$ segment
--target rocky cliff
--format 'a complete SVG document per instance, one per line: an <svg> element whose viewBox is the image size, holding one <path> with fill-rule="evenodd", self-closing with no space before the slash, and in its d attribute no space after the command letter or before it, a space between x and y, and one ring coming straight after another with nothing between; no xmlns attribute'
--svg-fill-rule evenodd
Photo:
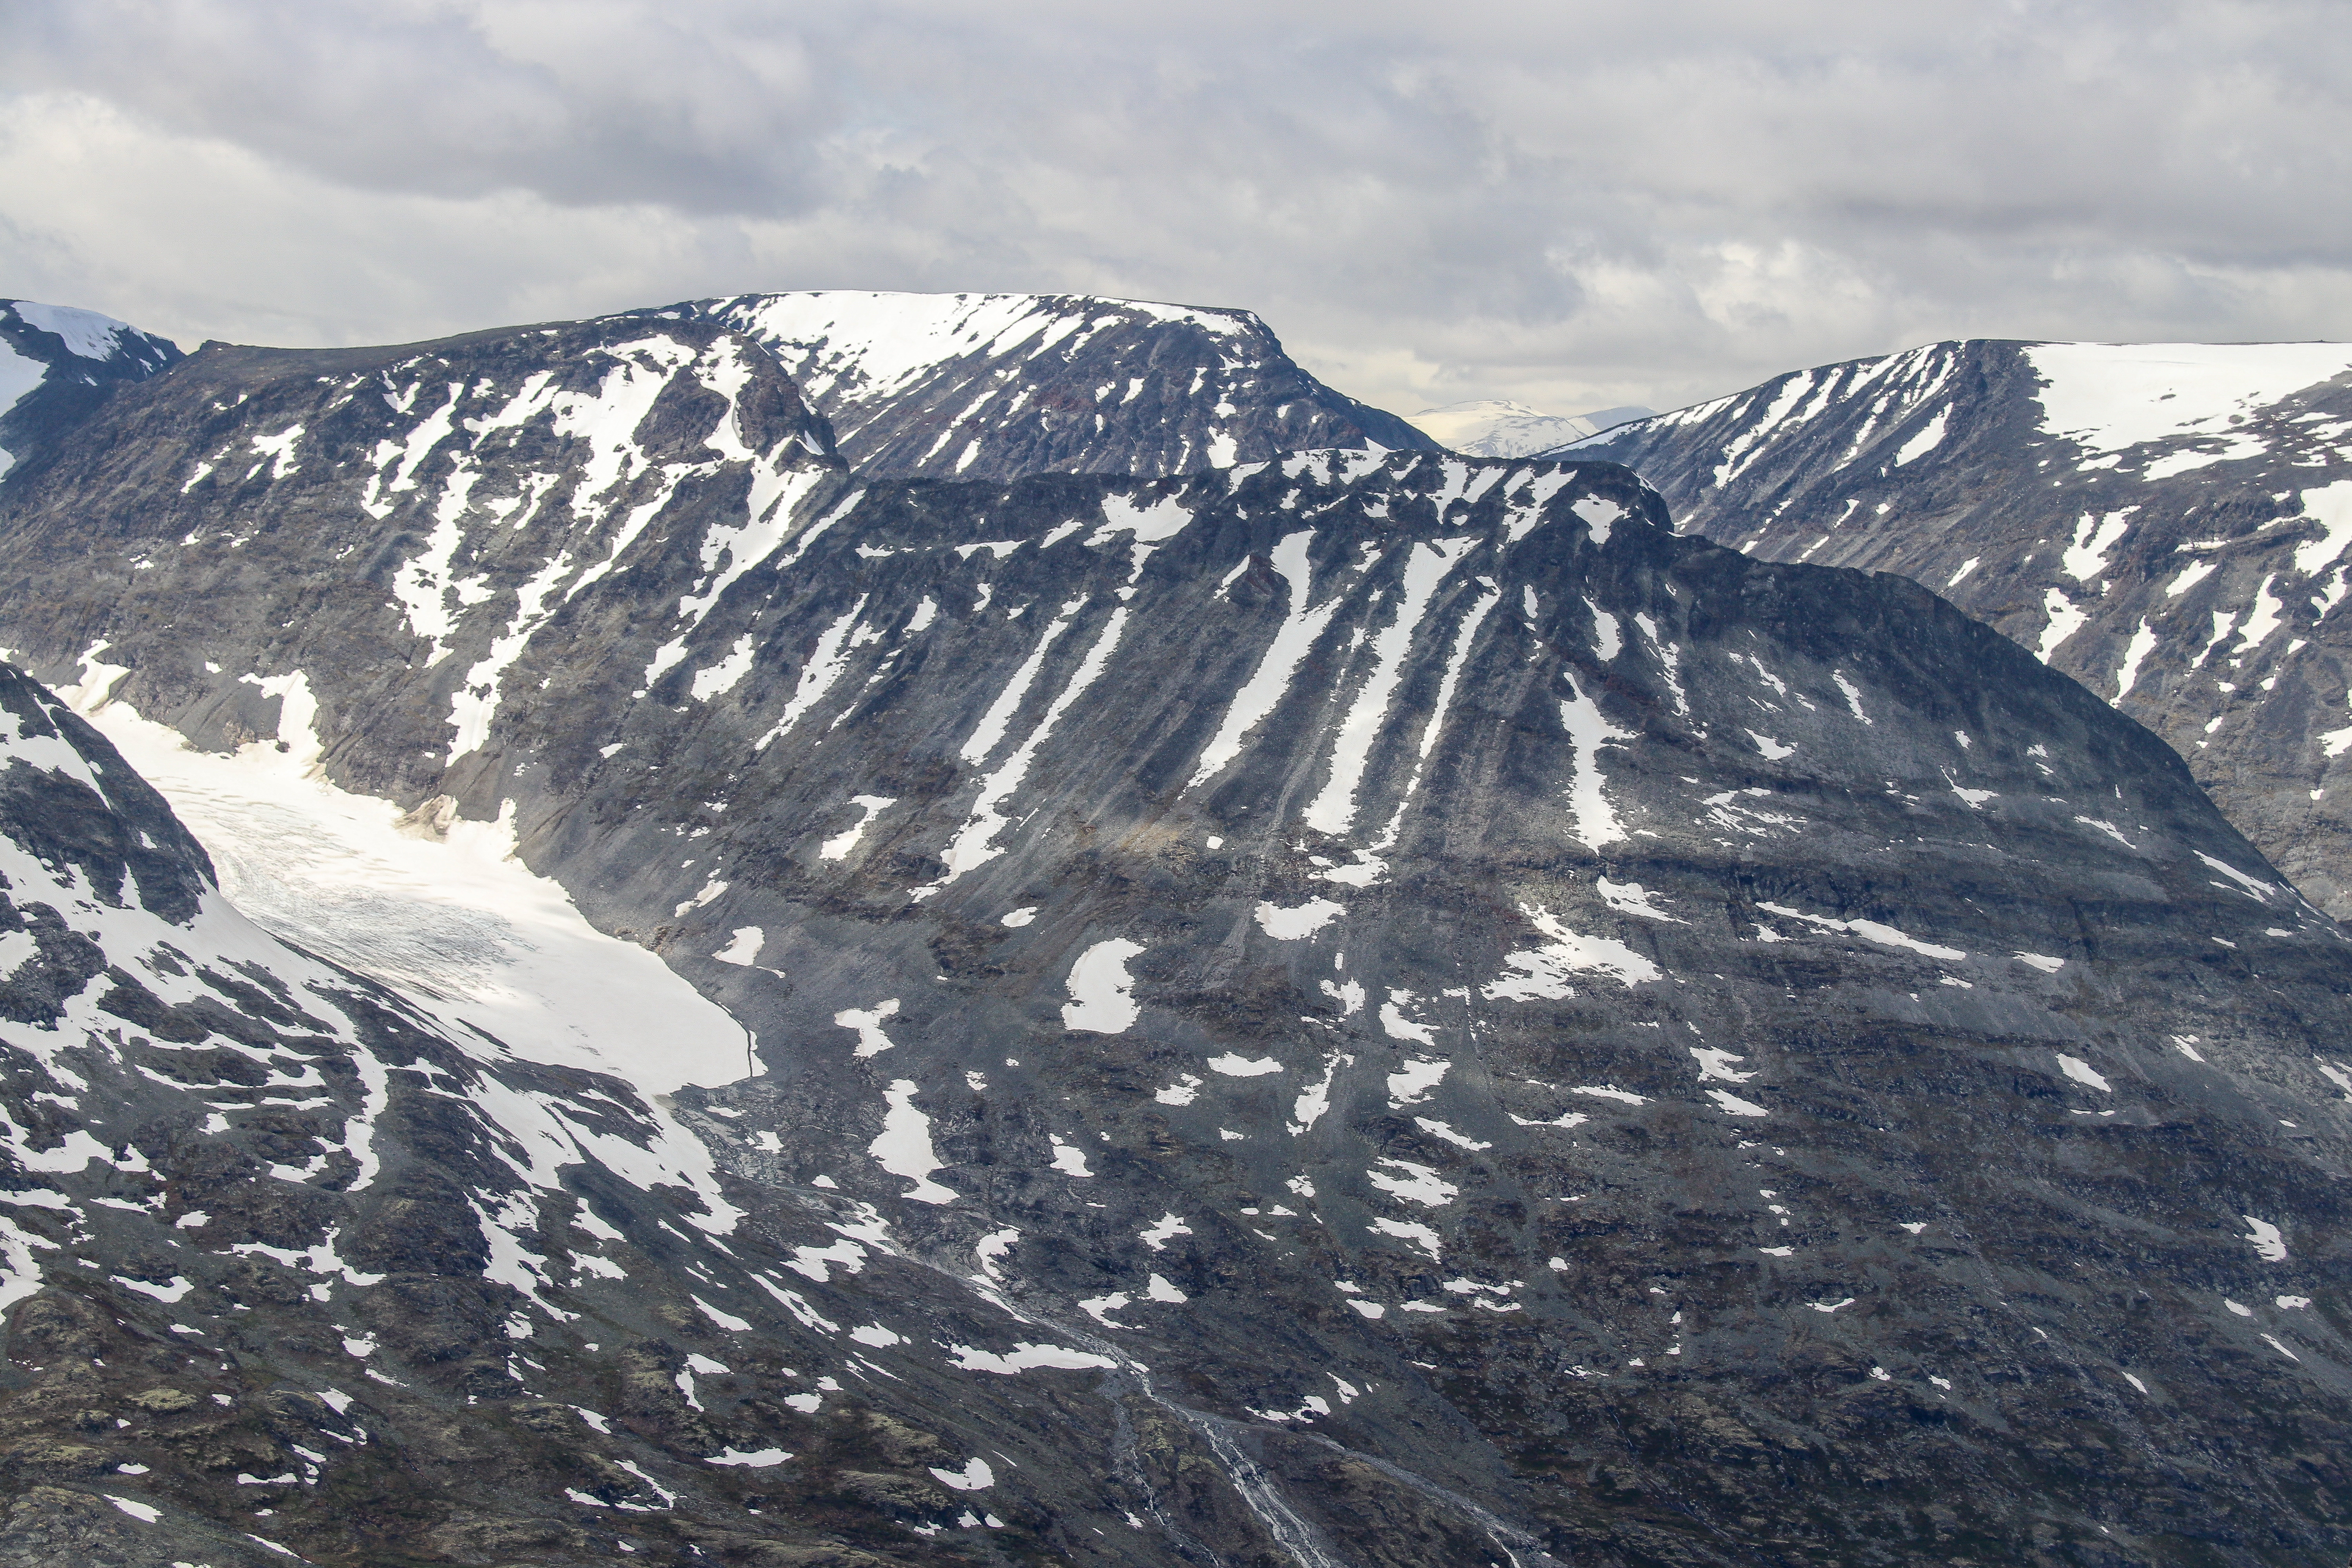
<svg viewBox="0 0 2352 1568"><path fill-rule="evenodd" d="M1663 491L1681 525L1762 556L1894 571L1926 584L2148 725L2176 748L2229 816L2305 891L2339 918L2352 913L2352 624L2337 614L2352 568L2352 345L2122 345L1973 341L1795 373L1739 395L1605 433L1573 454L1630 463Z"/></svg>
<svg viewBox="0 0 2352 1568"><path fill-rule="evenodd" d="M250 781L299 761L323 798L373 801L426 856L495 832L602 930L646 945L750 1031L742 1068L717 1070L690 1008L593 1058L554 1027L538 1062L474 1039L479 1074L609 1070L614 1116L672 1115L710 1152L716 1190L664 1184L614 1143L580 1187L646 1207L611 1267L554 1261L571 1201L517 1178L412 1254L415 1272L529 1331L515 1363L343 1315L366 1366L444 1414L442 1432L370 1472L397 1544L325 1507L276 1536L320 1560L584 1563L624 1538L649 1561L824 1562L954 1551L1003 1562L1448 1563L2323 1563L2349 1549L2344 1204L2352 955L2149 733L1981 625L1899 578L1758 560L1672 531L1656 494L1613 465L1325 451L1164 479L1066 474L962 484L856 473L760 337L696 313L652 312L399 350L313 355L213 350L108 401L70 458L0 494L0 638L126 738L164 726ZM295 897L333 866L257 879L256 918L364 956L383 900ZM247 846L329 844L317 800L258 781L198 801ZM411 1007L460 1035L540 940L521 928ZM495 1510L439 1480L541 1422L546 1468L500 1472ZM603 1482L555 1479L593 1420L628 1433ZM317 1141L278 1150L271 1182L306 1191L343 1172ZM634 1338L553 1292L577 1279ZM201 1464L142 1458L159 1491Z"/></svg>

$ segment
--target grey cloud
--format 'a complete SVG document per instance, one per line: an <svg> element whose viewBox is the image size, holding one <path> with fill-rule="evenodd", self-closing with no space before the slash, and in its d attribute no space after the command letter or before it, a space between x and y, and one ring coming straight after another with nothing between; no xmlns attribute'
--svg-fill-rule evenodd
<svg viewBox="0 0 2352 1568"><path fill-rule="evenodd" d="M0 28L0 264L112 291L76 298L177 334L385 339L700 294L787 287L1087 289L1255 308L1335 382L1392 408L1496 395L1561 408L1633 401L1670 406L1787 368L1948 335L2227 338L2342 336L2351 302L2352 36L2334 4L1777 4L1343 5L892 2L849 7L600 1L379 5L35 0Z"/></svg>
<svg viewBox="0 0 2352 1568"><path fill-rule="evenodd" d="M150 0L79 0L17 9L1 35L0 79L20 91L77 88L142 116L167 132L224 139L320 177L379 190L465 196L518 188L565 205L645 201L696 214L778 210L808 199L808 141L838 118L841 107L793 29L766 19L772 6L707 7L709 32L690 26L690 10L588 1L560 5L354 4L348 0L256 0L219 5Z"/></svg>

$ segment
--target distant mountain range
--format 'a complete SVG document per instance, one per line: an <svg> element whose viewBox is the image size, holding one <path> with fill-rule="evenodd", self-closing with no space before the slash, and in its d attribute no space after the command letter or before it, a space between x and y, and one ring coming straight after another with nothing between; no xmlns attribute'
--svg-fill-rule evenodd
<svg viewBox="0 0 2352 1568"><path fill-rule="evenodd" d="M1706 533L1761 557L1896 572L1927 584L2148 725L2178 750L2228 815L2304 890L2340 918L2352 913L2352 616L2339 612L2352 568L2352 344L2144 345L2015 342L1978 340L1790 374L1745 393L1617 428L1558 454L1626 462L1659 489L1684 531Z"/></svg>
<svg viewBox="0 0 2352 1568"><path fill-rule="evenodd" d="M1611 407L1574 416L1551 416L1516 402L1488 400L1459 403L1410 416L1411 424L1446 448L1471 456L1521 457L1540 453L1651 415L1655 411L1636 405Z"/></svg>
<svg viewBox="0 0 2352 1568"><path fill-rule="evenodd" d="M1 1562L710 1564L1353 1564L2322 1563L2352 1552L2352 1326L2346 1289L2352 942L2226 820L2172 749L2062 670L1904 577L1762 559L1676 529L1655 481L1610 461L1475 457L1423 447L1302 374L1245 315L1093 300L750 296L371 350L201 349L39 426L0 497L0 804Z"/></svg>

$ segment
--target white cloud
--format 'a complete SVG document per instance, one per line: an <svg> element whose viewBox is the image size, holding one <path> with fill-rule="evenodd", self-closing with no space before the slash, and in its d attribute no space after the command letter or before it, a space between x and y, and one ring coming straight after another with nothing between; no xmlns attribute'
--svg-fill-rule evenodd
<svg viewBox="0 0 2352 1568"><path fill-rule="evenodd" d="M0 290L95 307L184 340L374 342L760 288L1081 289L1257 309L1311 368L1356 395L1400 410L1491 395L1564 410L1635 400L1665 406L1805 364L1949 335L2243 339L2340 335L2352 300L2352 210L2314 197L2352 174L2352 40L2328 5L1833 3L1295 7L1026 0L983 9L936 0L793 12L770 4L549 0L33 0L0 24Z"/></svg>

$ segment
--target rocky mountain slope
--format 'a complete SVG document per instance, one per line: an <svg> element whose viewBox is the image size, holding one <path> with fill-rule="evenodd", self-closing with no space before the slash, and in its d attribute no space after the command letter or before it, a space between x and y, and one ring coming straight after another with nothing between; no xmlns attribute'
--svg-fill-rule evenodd
<svg viewBox="0 0 2352 1568"><path fill-rule="evenodd" d="M319 1563L833 1563L1038 1561L1041 1515L970 1480L973 1441L1033 1458L1017 1410L972 1387L951 1411L930 1410L843 1352L826 1311L850 1319L809 1257L874 1258L877 1283L979 1346L1002 1342L1003 1314L896 1261L874 1216L837 1199L782 1207L724 1173L677 1118L624 1079L520 1058L404 996L271 939L223 900L202 850L112 748L53 695L0 667L0 1304L9 1314L0 1386L0 1563L145 1568Z"/></svg>
<svg viewBox="0 0 2352 1568"><path fill-rule="evenodd" d="M2352 344L2119 345L1972 341L1799 372L1741 394L1606 433L1572 452L1631 464L1663 492L1681 524L1763 557L1894 571L1924 583L2104 696L2171 742L2233 821L2305 891L2339 918L2352 915L2352 619L2337 614L2352 574Z"/></svg>
<svg viewBox="0 0 2352 1568"><path fill-rule="evenodd" d="M25 300L0 300L0 475L35 457L88 415L115 385L145 378L184 357L175 344L97 312Z"/></svg>
<svg viewBox="0 0 2352 1568"><path fill-rule="evenodd" d="M1448 449L1466 455L1513 458L1544 452L1654 414L1652 409L1627 405L1573 416L1554 416L1512 401L1479 400L1427 409L1410 416L1410 423Z"/></svg>
<svg viewBox="0 0 2352 1568"><path fill-rule="evenodd" d="M530 1327L512 1375L480 1349L344 1317L367 1368L410 1387L446 1424L370 1474L369 1513L324 1506L283 1537L320 1562L585 1563L625 1528L644 1561L844 1562L953 1550L1000 1562L1365 1563L2333 1563L2352 1548L2343 1203L2352 958L2341 930L2291 892L2155 738L1985 627L1898 578L1760 561L1672 531L1657 497L1619 467L1332 451L1158 480L1063 473L982 485L856 475L761 340L702 315L650 312L388 352L209 351L106 404L72 455L0 492L0 642L126 738L186 737L214 817L327 857L326 804L367 796L428 857L497 834L603 931L646 945L751 1031L740 1078L691 1025L588 1056L551 1026L535 1069L461 1026L527 963L528 931L411 1007L502 1074L612 1072L604 1095L652 1148L657 1091L711 1155L715 1187L666 1185L614 1144L578 1190L638 1205L619 1280L558 1254L560 1200L530 1222L485 1197L410 1254L418 1284ZM436 1491L453 1464L547 1426L536 1466L574 1451L573 1404L614 1426L649 1489L502 1471L495 1500ZM370 962L382 910L328 864L255 879L257 919ZM158 1447L145 1486L239 1473ZM541 1279L610 1291L627 1340ZM25 1325L17 1307L16 1365L63 1364ZM458 1158L416 1130L401 1158ZM89 1470L42 1486L95 1497Z"/></svg>
<svg viewBox="0 0 2352 1568"><path fill-rule="evenodd" d="M877 293L835 290L752 295L702 302L701 310L766 345L836 434L844 458L859 472L878 477L997 479L1051 470L1159 477L1265 459L1282 451L1308 448L1426 448L1434 443L1405 421L1339 395L1300 369L1254 313L1084 296Z"/></svg>

